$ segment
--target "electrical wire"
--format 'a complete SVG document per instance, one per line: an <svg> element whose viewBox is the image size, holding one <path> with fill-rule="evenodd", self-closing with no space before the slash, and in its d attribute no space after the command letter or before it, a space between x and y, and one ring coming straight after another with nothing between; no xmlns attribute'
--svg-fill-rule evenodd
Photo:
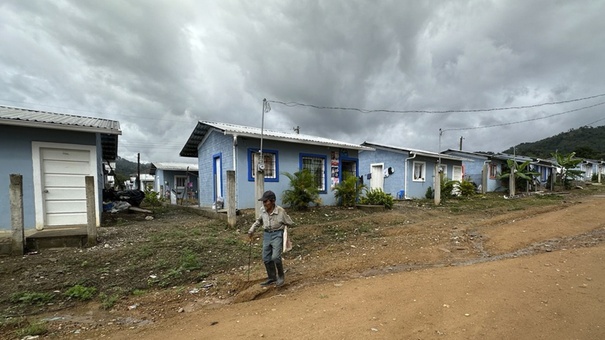
<svg viewBox="0 0 605 340"><path fill-rule="evenodd" d="M432 114L439 113L461 113L482 112L499 111L532 108L551 105L556 105L587 100L605 96L605 93L586 97L554 102L549 102L530 105L518 106L502 107L479 109L453 110L399 110L377 109L365 109L353 107L346 107L324 106L294 102L285 102L277 100L267 100L267 102L284 105L290 107L302 106L303 107L309 107L317 109L333 110L354 111L365 113L375 113L379 112L388 113L428 113Z"/></svg>
<svg viewBox="0 0 605 340"><path fill-rule="evenodd" d="M605 104L605 102L601 102L596 104L579 108L574 109L558 113L546 116L528 119L519 121L503 123L483 126L469 127L456 128L442 129L441 132L450 131L454 131L469 130L487 128L511 125L523 123L533 121L545 119L578 111L598 106ZM590 123L592 124L596 122Z"/></svg>

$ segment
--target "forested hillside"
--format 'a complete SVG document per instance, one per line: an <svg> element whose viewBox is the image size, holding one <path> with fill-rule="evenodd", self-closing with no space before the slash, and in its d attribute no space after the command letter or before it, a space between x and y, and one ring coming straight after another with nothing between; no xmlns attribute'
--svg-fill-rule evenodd
<svg viewBox="0 0 605 340"><path fill-rule="evenodd" d="M532 143L523 143L516 146L516 154L533 157L546 158L550 158L552 153L558 151L559 153L566 154L571 152L575 152L577 157L600 160L605 158L605 126L594 127L586 126L576 129L572 129L566 132ZM502 152L509 153L513 153L512 147Z"/></svg>

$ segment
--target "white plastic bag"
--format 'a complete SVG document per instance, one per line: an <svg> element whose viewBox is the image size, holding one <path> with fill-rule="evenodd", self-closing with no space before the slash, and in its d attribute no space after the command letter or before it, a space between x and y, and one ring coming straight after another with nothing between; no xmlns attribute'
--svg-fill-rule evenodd
<svg viewBox="0 0 605 340"><path fill-rule="evenodd" d="M284 227L283 238L283 247L282 252L284 253L291 250L292 248L292 243L288 235L288 228L286 227Z"/></svg>

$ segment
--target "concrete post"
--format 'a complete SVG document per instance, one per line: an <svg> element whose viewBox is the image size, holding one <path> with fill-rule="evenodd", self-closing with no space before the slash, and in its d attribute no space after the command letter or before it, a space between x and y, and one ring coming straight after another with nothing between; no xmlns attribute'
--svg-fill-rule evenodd
<svg viewBox="0 0 605 340"><path fill-rule="evenodd" d="M96 207L95 201L94 186L94 176L86 176L85 179L86 201L87 217L87 246L91 247L97 244Z"/></svg>
<svg viewBox="0 0 605 340"><path fill-rule="evenodd" d="M435 169L434 184L434 204L436 205L440 205L441 199L441 172L439 168L439 166L438 165Z"/></svg>
<svg viewBox="0 0 605 340"><path fill-rule="evenodd" d="M262 202L256 201L261 197L264 192L264 171L257 165L262 161L259 154L253 154L255 155L254 159L256 160L254 165L255 175L255 195L254 199L255 203L255 214L256 218L260 218L260 210L262 206Z"/></svg>
<svg viewBox="0 0 605 340"><path fill-rule="evenodd" d="M23 190L22 175L18 174L10 174L9 198L11 213L12 236L11 255L24 255L24 225L23 202Z"/></svg>
<svg viewBox="0 0 605 340"><path fill-rule="evenodd" d="M235 187L235 170L226 170L227 180L227 195L226 200L227 214L227 218L228 224L233 228L236 224L236 210Z"/></svg>
<svg viewBox="0 0 605 340"><path fill-rule="evenodd" d="M489 172L487 163L485 163L483 164L482 177L482 194L486 194L487 193L488 177L489 175L488 170Z"/></svg>
<svg viewBox="0 0 605 340"><path fill-rule="evenodd" d="M515 166L514 164L512 169L510 169L509 184L509 193L511 197L515 195L515 180L516 164Z"/></svg>

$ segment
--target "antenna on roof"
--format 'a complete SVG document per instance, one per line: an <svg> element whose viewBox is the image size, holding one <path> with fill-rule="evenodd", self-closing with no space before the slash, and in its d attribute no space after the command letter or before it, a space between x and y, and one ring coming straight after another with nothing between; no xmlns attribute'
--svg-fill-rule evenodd
<svg viewBox="0 0 605 340"><path fill-rule="evenodd" d="M300 126L297 126L292 129L298 134L300 133Z"/></svg>

